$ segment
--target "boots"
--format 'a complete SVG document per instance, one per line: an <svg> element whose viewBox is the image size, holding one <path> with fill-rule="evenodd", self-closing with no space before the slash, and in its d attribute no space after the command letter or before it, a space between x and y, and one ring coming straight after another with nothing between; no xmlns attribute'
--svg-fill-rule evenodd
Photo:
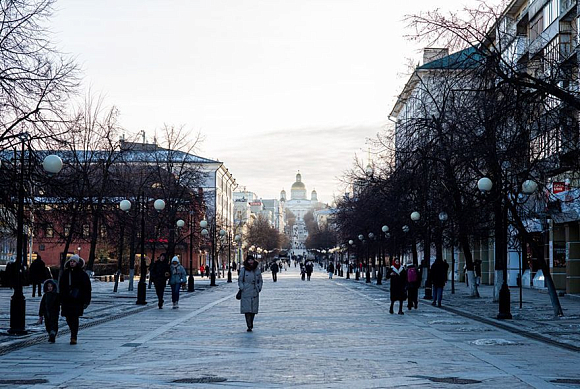
<svg viewBox="0 0 580 389"><path fill-rule="evenodd" d="M178 309L179 308L178 303L179 302L173 302L173 309Z"/></svg>

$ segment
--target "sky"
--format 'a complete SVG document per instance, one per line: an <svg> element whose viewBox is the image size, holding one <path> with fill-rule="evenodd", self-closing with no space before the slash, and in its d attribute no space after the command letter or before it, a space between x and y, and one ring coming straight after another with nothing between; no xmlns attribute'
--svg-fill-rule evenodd
<svg viewBox="0 0 580 389"><path fill-rule="evenodd" d="M149 141L165 125L183 126L194 134L200 132L204 139L195 152L201 156L222 161L233 175L239 185L263 198L278 198L281 190L289 191L299 169L309 194L316 188L319 200L329 203L346 190L341 180L357 156L367 162L367 139L374 137L390 123L389 114L408 77L408 61L420 62L423 44L407 40L404 15L437 8L459 10L471 0L452 0L399 2L381 0L57 0L50 26L56 47L76 59L82 70L84 90L104 96L105 104L120 109L120 123L129 135L144 130Z"/></svg>

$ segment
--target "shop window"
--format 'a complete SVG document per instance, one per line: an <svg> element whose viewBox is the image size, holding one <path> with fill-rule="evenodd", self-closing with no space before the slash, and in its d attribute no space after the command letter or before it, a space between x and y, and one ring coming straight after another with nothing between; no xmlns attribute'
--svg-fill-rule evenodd
<svg viewBox="0 0 580 389"><path fill-rule="evenodd" d="M556 268L561 268L566 267L566 242L553 242L553 267Z"/></svg>

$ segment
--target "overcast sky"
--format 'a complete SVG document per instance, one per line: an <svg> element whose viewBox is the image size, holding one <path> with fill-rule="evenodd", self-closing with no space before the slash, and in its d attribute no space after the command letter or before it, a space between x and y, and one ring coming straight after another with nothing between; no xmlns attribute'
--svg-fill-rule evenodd
<svg viewBox="0 0 580 389"><path fill-rule="evenodd" d="M277 198L281 189L289 190L299 168L309 193L315 188L321 201L329 202L344 190L339 180L351 165L356 154L367 159L365 140L384 128L396 97L407 80L407 59L421 60L420 46L406 40L403 15L433 8L459 9L470 0L410 1L356 0L58 0L51 26L59 49L76 57L83 70L85 88L104 96L106 104L118 106L121 113L120 123L130 134L144 130L150 140L164 124L180 126L203 133L205 140L197 152L200 156L222 160L240 184L264 198Z"/></svg>

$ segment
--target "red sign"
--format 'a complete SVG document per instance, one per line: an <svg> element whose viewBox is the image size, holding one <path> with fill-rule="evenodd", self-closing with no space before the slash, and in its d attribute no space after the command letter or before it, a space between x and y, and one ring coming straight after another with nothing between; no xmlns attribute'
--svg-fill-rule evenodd
<svg viewBox="0 0 580 389"><path fill-rule="evenodd" d="M261 206L262 204L262 203L258 201L259 202L250 202L249 205L252 206Z"/></svg>
<svg viewBox="0 0 580 389"><path fill-rule="evenodd" d="M555 182L554 181L552 190L554 194L556 194L564 191L567 190L565 182Z"/></svg>

